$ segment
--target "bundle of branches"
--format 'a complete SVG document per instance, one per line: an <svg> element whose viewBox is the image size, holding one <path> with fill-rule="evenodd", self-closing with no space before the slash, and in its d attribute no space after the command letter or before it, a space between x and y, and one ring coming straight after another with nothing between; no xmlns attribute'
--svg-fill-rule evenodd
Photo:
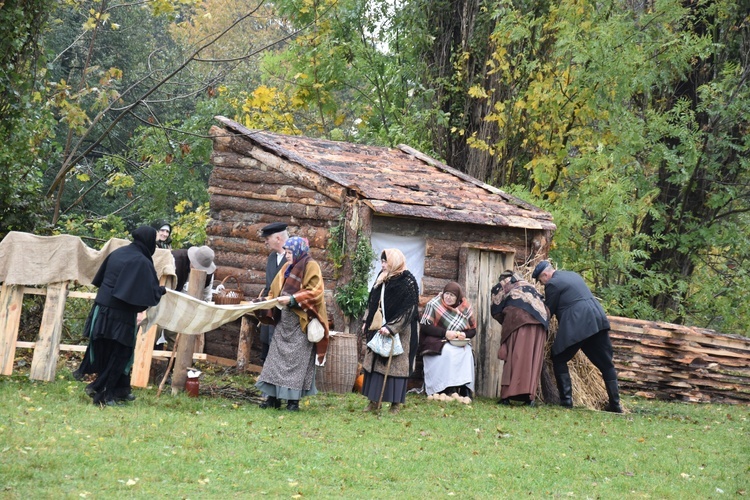
<svg viewBox="0 0 750 500"><path fill-rule="evenodd" d="M259 390L254 387L236 387L231 384L227 384L222 386L206 384L201 384L200 389L200 396L218 397L236 401L242 401L257 404L263 402L263 397Z"/></svg>
<svg viewBox="0 0 750 500"><path fill-rule="evenodd" d="M602 409L608 402L605 386L599 371L580 350L568 364L570 374L573 387L573 401L575 406L583 406L590 409ZM550 404L559 404L560 400L551 360L551 349L555 339L558 327L557 319L553 317L550 321L550 326L546 344L544 357L545 361L542 370L541 378L537 394L537 400ZM516 266L515 271L530 283L535 284L531 275L538 262L543 260L540 255L522 267ZM544 294L544 287L539 281L535 285L540 294Z"/></svg>

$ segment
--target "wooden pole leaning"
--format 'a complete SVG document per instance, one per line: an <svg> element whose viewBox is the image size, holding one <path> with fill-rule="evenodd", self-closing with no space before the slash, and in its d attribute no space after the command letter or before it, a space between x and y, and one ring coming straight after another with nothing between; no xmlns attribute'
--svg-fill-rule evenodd
<svg viewBox="0 0 750 500"><path fill-rule="evenodd" d="M131 386L143 388L147 387L148 383L156 338L159 327L155 325L145 332L140 329L136 339L134 355L134 361L131 374ZM160 278L160 285L166 286L168 281L172 281L170 276L164 275Z"/></svg>
<svg viewBox="0 0 750 500"><path fill-rule="evenodd" d="M8 285L4 284L0 286L0 375L11 375L12 373L19 330L24 291L24 285Z"/></svg>
<svg viewBox="0 0 750 500"><path fill-rule="evenodd" d="M31 380L54 381L59 356L65 307L69 282L61 282L48 284L42 319L37 342L34 349L32 362L29 376Z"/></svg>
<svg viewBox="0 0 750 500"><path fill-rule="evenodd" d="M175 395L184 390L187 377L187 368L192 365L196 341L196 335L184 335L178 332L176 343L173 353L175 357L175 363L172 378L172 394ZM201 271L196 269L191 269L188 284L188 295L198 299L201 298L207 275L205 271Z"/></svg>

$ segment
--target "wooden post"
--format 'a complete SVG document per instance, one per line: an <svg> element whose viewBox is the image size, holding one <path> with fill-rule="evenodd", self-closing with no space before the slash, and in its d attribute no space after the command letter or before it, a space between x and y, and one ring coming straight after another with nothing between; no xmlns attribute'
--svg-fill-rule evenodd
<svg viewBox="0 0 750 500"><path fill-rule="evenodd" d="M244 315L241 320L241 327L239 335L237 359L237 370L240 372L244 372L247 368L251 351L254 330L255 324Z"/></svg>
<svg viewBox="0 0 750 500"><path fill-rule="evenodd" d="M131 374L131 386L144 388L147 387L148 383L153 355L153 351L156 338L159 327L154 325L145 333L140 329L136 339L136 343L134 353L134 361ZM160 280L160 285L165 286L170 277L163 275Z"/></svg>
<svg viewBox="0 0 750 500"><path fill-rule="evenodd" d="M7 285L3 284L0 288L0 375L11 375L12 373L19 328L23 301L24 286L20 285Z"/></svg>
<svg viewBox="0 0 750 500"><path fill-rule="evenodd" d="M196 340L196 335L185 335L178 333L180 340L176 347L176 356L174 368L172 376L172 394L175 395L184 389L187 378L187 368L192 365L192 362ZM188 294L193 297L200 299L201 298L206 278L206 272L195 269L191 269L189 277L188 288Z"/></svg>
<svg viewBox="0 0 750 500"><path fill-rule="evenodd" d="M65 306L69 282L59 282L47 285L47 294L38 339L35 345L33 357L29 376L31 380L54 381L59 355Z"/></svg>

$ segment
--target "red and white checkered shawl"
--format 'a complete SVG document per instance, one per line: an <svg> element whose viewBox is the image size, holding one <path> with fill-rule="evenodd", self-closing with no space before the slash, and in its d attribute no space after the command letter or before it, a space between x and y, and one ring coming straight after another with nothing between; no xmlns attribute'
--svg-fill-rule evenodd
<svg viewBox="0 0 750 500"><path fill-rule="evenodd" d="M287 279L284 278L285 273L290 264L286 263L278 272L271 287L269 297L273 298L282 295L292 295L299 306L292 309L299 318L302 331L306 332L310 320L315 317L321 322L325 331L323 339L316 344L316 352L321 362L327 350L329 338L329 329L324 294L324 284L319 264L307 255L294 264Z"/></svg>
<svg viewBox="0 0 750 500"><path fill-rule="evenodd" d="M462 331L475 328L477 327L475 316L472 307L466 298L456 307L447 306L442 299L442 293L440 293L426 304L420 323L429 325L440 326L447 330Z"/></svg>

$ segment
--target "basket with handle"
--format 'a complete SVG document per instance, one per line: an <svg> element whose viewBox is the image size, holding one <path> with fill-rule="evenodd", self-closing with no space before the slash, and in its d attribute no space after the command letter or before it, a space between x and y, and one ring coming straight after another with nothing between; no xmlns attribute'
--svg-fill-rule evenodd
<svg viewBox="0 0 750 500"><path fill-rule="evenodd" d="M213 298L216 305L234 305L239 304L244 298L244 293L236 277L237 276L229 275L222 280L221 284L224 288L215 294ZM226 283L230 278L234 280L237 288L230 288Z"/></svg>

